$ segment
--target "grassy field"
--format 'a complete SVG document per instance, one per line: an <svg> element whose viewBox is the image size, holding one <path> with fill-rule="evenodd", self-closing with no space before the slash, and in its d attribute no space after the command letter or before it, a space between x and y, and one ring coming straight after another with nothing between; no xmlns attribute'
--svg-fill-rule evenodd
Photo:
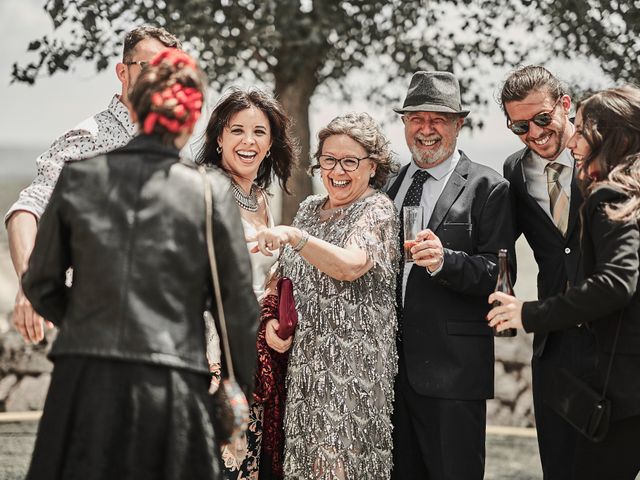
<svg viewBox="0 0 640 480"><path fill-rule="evenodd" d="M485 480L541 480L542 476L537 455L537 446L535 437L527 436L499 435L487 434L487 452ZM26 474L28 468L38 422L13 422L11 423L0 423L0 478L7 480L22 480Z"/></svg>

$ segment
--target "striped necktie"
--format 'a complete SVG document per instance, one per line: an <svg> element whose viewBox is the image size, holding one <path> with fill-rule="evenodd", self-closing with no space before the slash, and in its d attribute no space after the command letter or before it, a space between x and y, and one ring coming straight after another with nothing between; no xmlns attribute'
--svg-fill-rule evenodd
<svg viewBox="0 0 640 480"><path fill-rule="evenodd" d="M554 162L546 164L545 169L547 177L547 183L550 202L550 210L554 223L563 235L566 236L568 225L569 203L569 199L567 195L564 191L559 180L559 176L565 166Z"/></svg>

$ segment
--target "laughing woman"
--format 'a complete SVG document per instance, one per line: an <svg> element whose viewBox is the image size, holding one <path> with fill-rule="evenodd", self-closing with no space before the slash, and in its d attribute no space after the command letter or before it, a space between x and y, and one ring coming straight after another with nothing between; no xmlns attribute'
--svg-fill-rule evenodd
<svg viewBox="0 0 640 480"><path fill-rule="evenodd" d="M296 149L290 133L290 122L279 103L272 97L258 89L246 91L235 89L221 99L214 109L207 126L204 144L196 163L218 166L230 176L234 198L239 208L246 238L255 235L257 231L274 225L266 191L275 175L283 189L288 194L286 186L296 159ZM258 478L262 428L262 406L258 403L252 403L249 430L246 437L239 440L236 445L225 445L222 450L225 478L229 480ZM256 297L260 300L265 292L266 279L277 257L268 257L258 253L250 254L253 277L253 287ZM256 246L255 242L247 242L248 249Z"/></svg>
<svg viewBox="0 0 640 480"><path fill-rule="evenodd" d="M387 142L374 120L368 114L348 114L336 118L320 131L315 170L319 170L328 195L311 196L301 204L292 226L280 226L258 233L258 247L266 256L276 249L283 248L280 258L280 273L293 280L299 321L292 343L288 367L285 424L284 478L309 479L381 479L389 477L392 461L391 421L393 382L397 367L396 344L395 281L399 255L397 216L391 199L377 190L384 184L393 165ZM289 347L291 340L281 342L275 334L273 323L267 324L267 342L275 349L281 351Z"/></svg>
<svg viewBox="0 0 640 480"><path fill-rule="evenodd" d="M493 294L488 301L500 300L504 305L489 311L490 324L499 328L523 328L528 332L545 332L581 325L592 330L595 336L598 350L598 364L591 383L600 392L608 376L609 382L606 396L611 402L611 424L603 441L596 443L581 437L578 444L574 461L574 479L599 479L634 480L640 469L640 456L637 449L640 444L640 291L638 287L640 266L640 88L627 86L607 90L594 94L578 104L575 124L576 130L568 145L576 159L586 193L583 209L583 232L581 242L585 281L567 290L564 294L541 301L524 303L506 294Z"/></svg>

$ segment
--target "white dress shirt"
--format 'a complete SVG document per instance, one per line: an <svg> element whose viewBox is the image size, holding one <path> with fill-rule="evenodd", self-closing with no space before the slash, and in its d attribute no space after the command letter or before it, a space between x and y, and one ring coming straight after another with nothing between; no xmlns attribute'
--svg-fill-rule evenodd
<svg viewBox="0 0 640 480"><path fill-rule="evenodd" d="M552 220L553 218L550 208L550 201L547 180L547 174L544 167L550 162L533 152L531 154L524 157L522 164L524 180L526 185L527 191L547 214ZM559 181L570 202L571 197L571 184L573 176L574 160L569 150L565 148L554 162L565 166L559 176Z"/></svg>
<svg viewBox="0 0 640 480"><path fill-rule="evenodd" d="M424 169L428 172L430 176L426 181L423 186L422 194L419 205L423 207L423 229L426 229L438 199L461 157L460 152L456 149L453 154L448 159L432 168ZM393 202L400 213L403 202L414 175L420 168L412 161L409 166ZM406 263L403 271L402 290L402 298L404 303L406 287L409 275L416 263ZM438 274L441 268L430 274L433 275Z"/></svg>

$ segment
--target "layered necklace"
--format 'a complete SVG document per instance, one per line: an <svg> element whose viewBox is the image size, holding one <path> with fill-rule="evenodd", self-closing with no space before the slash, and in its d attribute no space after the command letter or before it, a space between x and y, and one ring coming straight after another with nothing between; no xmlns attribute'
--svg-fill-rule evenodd
<svg viewBox="0 0 640 480"><path fill-rule="evenodd" d="M241 187L232 179L232 192L235 200L238 206L250 212L257 212L258 208L257 188L259 188L254 184L252 184L249 194L245 194Z"/></svg>

